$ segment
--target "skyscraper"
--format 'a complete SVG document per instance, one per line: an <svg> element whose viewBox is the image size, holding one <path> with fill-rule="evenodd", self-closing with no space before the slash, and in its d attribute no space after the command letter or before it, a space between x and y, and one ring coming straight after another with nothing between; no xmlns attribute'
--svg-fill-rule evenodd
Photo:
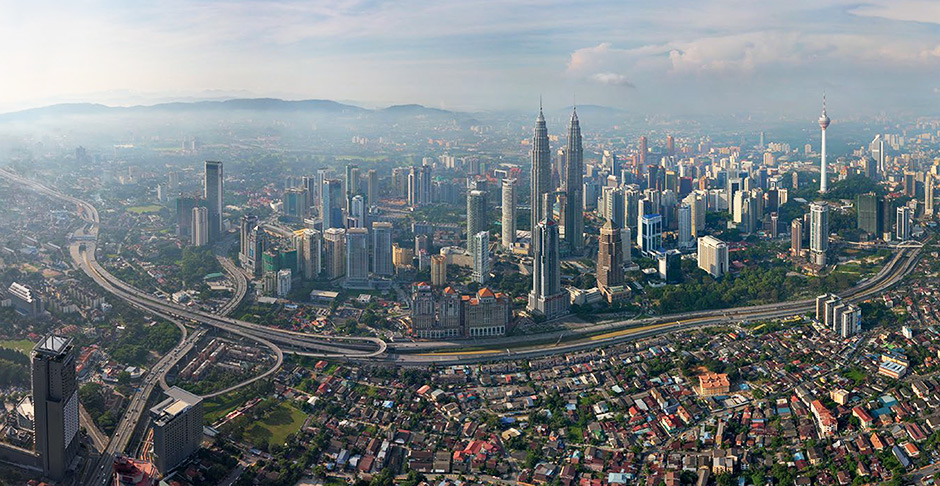
<svg viewBox="0 0 940 486"><path fill-rule="evenodd" d="M647 214L640 217L638 241L639 250L644 256L651 257L655 255L662 247L662 217L658 214Z"/></svg>
<svg viewBox="0 0 940 486"><path fill-rule="evenodd" d="M330 228L343 228L341 201L342 201L342 185L341 181L334 179L324 179L321 189L321 210L322 228L324 231Z"/></svg>
<svg viewBox="0 0 940 486"><path fill-rule="evenodd" d="M552 175L552 165L547 128L540 103L540 108L535 127L532 141L531 162L530 193L530 202L531 208L530 227L533 231L537 224L545 218L542 205L542 194L549 193L552 189L551 185Z"/></svg>
<svg viewBox="0 0 940 486"><path fill-rule="evenodd" d="M200 202L196 197L180 195L176 200L177 222L177 236L191 236L192 226L192 211Z"/></svg>
<svg viewBox="0 0 940 486"><path fill-rule="evenodd" d="M249 258L249 254L250 252L253 259L255 253L250 251L251 249L250 245L251 241L250 235L252 230L258 225L258 217L252 214L247 214L242 216L239 228L239 241L240 245L239 250L239 262L244 268Z"/></svg>
<svg viewBox="0 0 940 486"><path fill-rule="evenodd" d="M712 276L716 278L720 277L728 272L728 247L726 243L712 236L708 235L698 239L698 247L697 260L698 268L705 270Z"/></svg>
<svg viewBox="0 0 940 486"><path fill-rule="evenodd" d="M324 245L324 262L323 271L327 279L333 280L342 277L345 273L345 229L341 228L329 228L323 231Z"/></svg>
<svg viewBox="0 0 940 486"><path fill-rule="evenodd" d="M472 281L483 284L488 276L490 263L489 252L489 235L485 230L472 235L471 255L472 261Z"/></svg>
<svg viewBox="0 0 940 486"><path fill-rule="evenodd" d="M897 207L896 236L896 240L903 242L911 239L911 215L912 213L910 207L906 206Z"/></svg>
<svg viewBox="0 0 940 486"><path fill-rule="evenodd" d="M150 412L153 425L153 456L154 464L163 475L180 464L200 447L203 434L203 421L202 398L177 387L172 387L164 393L169 397L152 408Z"/></svg>
<svg viewBox="0 0 940 486"><path fill-rule="evenodd" d="M372 224L373 246L373 274L380 276L392 276L394 272L394 268L392 262L392 224L388 222L376 222Z"/></svg>
<svg viewBox="0 0 940 486"><path fill-rule="evenodd" d="M367 205L370 207L377 205L378 201L378 177L376 169L370 169L367 173Z"/></svg>
<svg viewBox="0 0 940 486"><path fill-rule="evenodd" d="M810 204L810 251L812 252L814 262L818 265L826 265L826 253L829 247L829 229L828 214L829 206L824 202L815 202Z"/></svg>
<svg viewBox="0 0 940 486"><path fill-rule="evenodd" d="M678 244L680 248L690 248L694 245L692 228L693 228L691 207L687 204L684 203L679 205L677 214L678 224Z"/></svg>
<svg viewBox="0 0 940 486"><path fill-rule="evenodd" d="M486 195L483 191L475 190L470 190L467 194L467 209L466 213L467 221L467 232L468 250L471 249L473 236L482 231L486 231L488 225L486 219Z"/></svg>
<svg viewBox="0 0 940 486"><path fill-rule="evenodd" d="M797 257L801 256L803 247L802 243L803 239L803 224L802 219L798 218L792 221L790 226L791 238L791 249L790 251L792 256Z"/></svg>
<svg viewBox="0 0 940 486"><path fill-rule="evenodd" d="M598 289L606 295L610 296L610 288L622 286L624 282L623 259L623 245L621 229L617 227L608 219L600 230L598 253L596 265L596 276Z"/></svg>
<svg viewBox="0 0 940 486"><path fill-rule="evenodd" d="M31 354L31 372L34 414L34 438L35 450L40 456L44 475L56 481L63 479L79 448L78 432L79 428L79 402L76 378L74 349L71 339L54 335L48 335L34 347Z"/></svg>
<svg viewBox="0 0 940 486"><path fill-rule="evenodd" d="M430 257L431 285L435 287L440 287L446 284L447 267L446 258L442 255L437 254Z"/></svg>
<svg viewBox="0 0 940 486"><path fill-rule="evenodd" d="M214 161L205 161L205 168L204 195L206 202L206 207L208 210L208 242L213 243L217 242L222 232L223 187L223 166L222 162Z"/></svg>
<svg viewBox="0 0 940 486"><path fill-rule="evenodd" d="M512 178L506 178L502 180L502 199L501 203L502 207L501 222L501 246L506 249L510 249L515 240L516 232L516 221L515 217L516 203L516 179Z"/></svg>
<svg viewBox="0 0 940 486"><path fill-rule="evenodd" d="M192 228L191 232L192 236L192 242L193 246L204 246L209 243L211 228L210 228L208 207L195 207L192 211Z"/></svg>
<svg viewBox="0 0 940 486"><path fill-rule="evenodd" d="M584 245L583 192L583 156L582 137L576 110L573 110L569 123L568 137L566 149L567 156L565 189L566 197L564 224L564 231L567 249L569 254L578 255L582 253Z"/></svg>
<svg viewBox="0 0 940 486"><path fill-rule="evenodd" d="M884 215L884 203L883 199L873 193L857 195L857 223L858 229L872 235L876 238L881 238L884 231L883 227Z"/></svg>
<svg viewBox="0 0 940 486"><path fill-rule="evenodd" d="M934 214L934 183L935 185L934 176L929 172L927 172L924 177L924 190L925 194L924 215L928 218L933 218Z"/></svg>
<svg viewBox="0 0 940 486"><path fill-rule="evenodd" d="M820 192L824 194L827 190L827 180L826 145L826 130L830 123L830 119L827 115L826 108L826 100L824 95L822 110L818 123L821 129L821 154L820 177Z"/></svg>
<svg viewBox="0 0 940 486"><path fill-rule="evenodd" d="M531 312L543 315L547 319L552 319L568 313L569 301L568 293L561 288L560 273L559 244L559 230L550 212L545 211L546 217L536 225L532 238L533 254L533 283L532 290L529 294L527 309ZM542 195L542 207L547 206L548 195Z"/></svg>
<svg viewBox="0 0 940 486"><path fill-rule="evenodd" d="M300 268L304 279L309 280L315 279L319 274L321 270L321 233L316 230L307 228L301 231L299 240L300 246L297 250L301 265Z"/></svg>
<svg viewBox="0 0 940 486"><path fill-rule="evenodd" d="M346 278L344 286L354 288L365 288L369 286L369 253L368 230L364 228L351 228L346 231Z"/></svg>
<svg viewBox="0 0 940 486"><path fill-rule="evenodd" d="M358 166L351 164L347 164L345 168L345 208L348 214L352 208L352 197L358 193Z"/></svg>
<svg viewBox="0 0 940 486"><path fill-rule="evenodd" d="M645 167L647 163L648 145L647 137L642 135L639 139L638 150L638 163L641 167Z"/></svg>

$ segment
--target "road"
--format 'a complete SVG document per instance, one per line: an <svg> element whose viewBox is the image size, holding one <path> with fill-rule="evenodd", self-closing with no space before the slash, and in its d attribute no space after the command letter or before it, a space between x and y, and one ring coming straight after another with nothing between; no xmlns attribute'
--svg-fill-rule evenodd
<svg viewBox="0 0 940 486"><path fill-rule="evenodd" d="M83 426L91 439L96 450L100 453L107 448L108 438L97 426L92 418L81 403L79 403L80 424Z"/></svg>

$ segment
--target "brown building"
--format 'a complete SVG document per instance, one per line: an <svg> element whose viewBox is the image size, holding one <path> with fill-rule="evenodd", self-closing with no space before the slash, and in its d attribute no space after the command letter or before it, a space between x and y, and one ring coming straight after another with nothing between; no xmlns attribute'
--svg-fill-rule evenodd
<svg viewBox="0 0 940 486"><path fill-rule="evenodd" d="M612 288L622 289L624 281L623 258L623 243L621 239L621 229L613 227L612 221L608 220L600 230L598 255L596 266L597 287L610 303L613 299Z"/></svg>
<svg viewBox="0 0 940 486"><path fill-rule="evenodd" d="M700 395L705 397L723 395L729 394L730 388L730 383L727 374L715 373L707 373L698 376L699 381L699 385L696 390Z"/></svg>

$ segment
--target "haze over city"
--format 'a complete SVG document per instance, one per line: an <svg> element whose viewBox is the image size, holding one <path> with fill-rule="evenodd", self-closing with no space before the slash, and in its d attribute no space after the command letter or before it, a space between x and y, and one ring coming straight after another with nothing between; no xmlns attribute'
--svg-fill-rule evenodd
<svg viewBox="0 0 940 486"><path fill-rule="evenodd" d="M652 114L693 115L762 112L791 117L811 110L824 90L834 94L831 105L844 115L908 112L921 113L940 97L935 74L940 68L940 7L928 0L820 1L768 2L759 6L739 0L656 2L429 2L348 1L338 2L276 1L188 2L177 0L149 5L110 1L73 3L9 2L0 21L0 40L7 48L1 59L8 75L0 99L0 111L10 111L66 101L128 105L163 101L258 97L347 100L367 107L409 103L454 110L531 110L539 93L553 106L576 95L581 104L597 104Z"/></svg>
<svg viewBox="0 0 940 486"><path fill-rule="evenodd" d="M0 67L0 451L0 486L628 486L940 485L940 246L936 189L940 180L940 3L912 0L747 2L737 0L652 2L168 1L150 5L105 0L65 4L0 3Z"/></svg>

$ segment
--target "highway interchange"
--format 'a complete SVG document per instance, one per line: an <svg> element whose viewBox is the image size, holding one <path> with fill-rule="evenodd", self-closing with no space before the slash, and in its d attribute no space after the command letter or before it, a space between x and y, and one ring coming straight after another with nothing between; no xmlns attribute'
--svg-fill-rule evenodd
<svg viewBox="0 0 940 486"><path fill-rule="evenodd" d="M344 337L293 332L227 317L245 295L248 283L244 274L225 257L218 258L226 271L236 281L235 298L213 314L167 301L130 286L113 276L98 264L95 255L99 225L98 210L89 203L61 193L4 169L0 169L0 176L40 193L75 205L79 215L85 224L70 234L69 251L75 265L108 292L137 308L175 323L183 332L180 342L157 363L146 375L97 463L86 469L80 484L105 485L110 477L110 465L115 454L124 452L145 410L147 402L155 386L166 387L165 375L195 346L204 331L188 332L185 324L205 325L252 340L269 349L276 358L274 365L263 373L235 386L206 396L216 396L269 376L280 368L285 353L330 359L412 366L463 364L536 357L588 349L695 327L704 327L748 320L771 319L809 312L815 307L813 300L687 313L643 319L603 323L563 332L472 341L442 342L386 342L378 338ZM848 301L859 301L875 296L899 282L913 269L921 251L917 243L898 247L892 258L877 274L841 294Z"/></svg>

